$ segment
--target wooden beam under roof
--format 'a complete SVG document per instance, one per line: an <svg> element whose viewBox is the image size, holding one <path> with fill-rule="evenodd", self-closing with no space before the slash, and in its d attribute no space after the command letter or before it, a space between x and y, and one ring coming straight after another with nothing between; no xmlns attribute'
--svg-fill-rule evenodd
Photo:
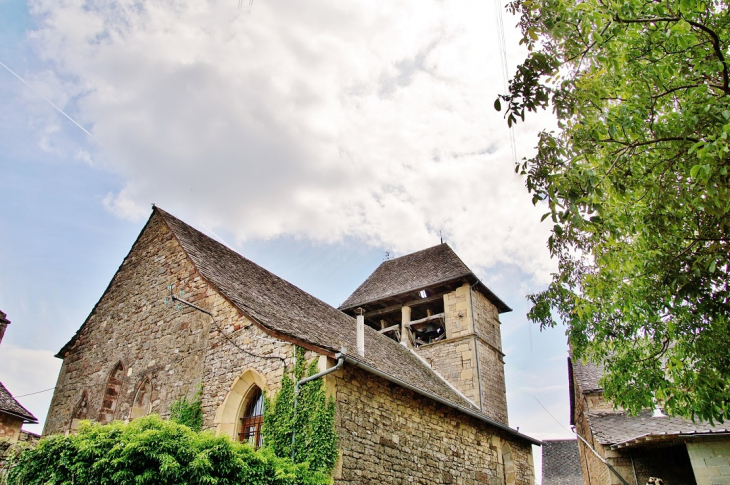
<svg viewBox="0 0 730 485"><path fill-rule="evenodd" d="M411 307L429 303L436 301L443 298L444 293L439 293L429 297L413 300L407 301L401 304L397 304L386 307L378 310L374 310L369 312L364 313L365 318L373 318L381 316L392 312L399 311L403 306L407 306Z"/></svg>

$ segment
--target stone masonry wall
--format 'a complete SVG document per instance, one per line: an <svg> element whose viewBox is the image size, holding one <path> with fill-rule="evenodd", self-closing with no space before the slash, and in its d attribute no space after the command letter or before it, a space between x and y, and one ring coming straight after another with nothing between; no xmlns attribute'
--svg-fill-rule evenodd
<svg viewBox="0 0 730 485"><path fill-rule="evenodd" d="M688 443L687 447L697 485L730 485L730 441L712 441Z"/></svg>
<svg viewBox="0 0 730 485"><path fill-rule="evenodd" d="M0 412L0 440L7 440L13 442L17 441L21 431L23 420L19 418Z"/></svg>
<svg viewBox="0 0 730 485"><path fill-rule="evenodd" d="M474 334L474 330L471 318L471 307L469 297L469 285L465 284L452 292L444 294L444 306L446 335L447 339L451 339Z"/></svg>
<svg viewBox="0 0 730 485"><path fill-rule="evenodd" d="M342 454L341 462L335 472L335 483L341 485L380 483L386 478L389 483L438 484L475 484L504 485L504 467L501 454L504 443L509 443L515 468L515 485L531 485L534 480L531 446L489 425L358 369L346 365L344 369L337 372L334 381L337 404L336 423Z"/></svg>
<svg viewBox="0 0 730 485"><path fill-rule="evenodd" d="M77 343L65 356L44 429L44 435L68 432L72 414L84 391L88 392L88 419L98 419L109 374L120 361L124 369L113 419L127 419L138 386L149 376L152 384L151 412L166 415L172 402L182 396L193 397L203 377L203 362L209 334L209 317L201 312L165 301L169 296L168 285L172 284L176 294L197 304L204 307L214 293L209 289L159 216L154 216L123 262L106 291L88 318L77 339Z"/></svg>
<svg viewBox="0 0 730 485"><path fill-rule="evenodd" d="M430 366L477 406L479 406L479 393L475 360L475 339L472 334L460 337L441 341L431 344L422 345L417 350L418 354L428 362Z"/></svg>
<svg viewBox="0 0 730 485"><path fill-rule="evenodd" d="M608 468L599 459L582 440L578 439L579 453L581 460L581 464L583 479L585 485L610 485L611 481ZM592 434L587 420L585 416L587 409L585 397L577 383L574 380L575 422L575 431L593 446L602 457L605 457L605 451L601 445L593 440Z"/></svg>
<svg viewBox="0 0 730 485"><path fill-rule="evenodd" d="M501 350L501 334L498 309L486 297L477 291L472 291L475 320L478 335L477 344L483 406L483 412L498 422L508 425L508 414L503 354Z"/></svg>
<svg viewBox="0 0 730 485"><path fill-rule="evenodd" d="M479 367L482 383L481 387L483 407L483 413L498 422L508 425L508 413L506 397L506 389L504 371L504 365L501 354L496 352L492 347L487 345L480 338L475 340L477 343L479 360L480 364Z"/></svg>
<svg viewBox="0 0 730 485"><path fill-rule="evenodd" d="M501 423L508 424L508 420L503 355L501 351L501 336L497 309L487 298L477 291L472 291L466 283L454 291L444 295L445 322L447 339L430 344L420 346L416 351L431 364L432 368L446 379L477 406L482 405L484 414ZM477 318L472 321L472 314ZM479 394L481 387L481 401ZM477 355L479 362L477 367Z"/></svg>
<svg viewBox="0 0 730 485"><path fill-rule="evenodd" d="M480 338L484 340L486 344L492 347L500 353L502 349L499 313L495 305L488 300L484 295L474 289L471 293L473 299L476 327L477 332Z"/></svg>
<svg viewBox="0 0 730 485"><path fill-rule="evenodd" d="M214 419L237 378L247 371L252 370L260 374L265 381L265 391L271 395L279 390L285 367L289 373L293 370L295 345L272 337L239 313L229 302L219 295L214 301L212 312L218 325L211 325L209 339L210 345L205 357L203 404L204 418L204 429L215 429ZM315 353L307 350L304 355L307 362L320 356Z"/></svg>

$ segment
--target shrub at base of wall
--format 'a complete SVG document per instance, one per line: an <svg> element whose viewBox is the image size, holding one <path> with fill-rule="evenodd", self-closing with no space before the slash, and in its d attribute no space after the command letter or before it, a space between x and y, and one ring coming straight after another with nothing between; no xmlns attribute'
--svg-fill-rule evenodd
<svg viewBox="0 0 730 485"><path fill-rule="evenodd" d="M14 461L7 480L8 485L23 484L30 485L74 483L85 483L131 485L152 484L192 484L215 483L221 485L245 484L254 485L324 485L330 482L329 476L310 470L306 464L293 464L290 460L277 457L268 449L254 450L249 444L232 442L227 436L216 436L211 433L197 433L182 425L161 419L157 414L137 419L127 425L117 421L107 425L83 422L77 435L62 436L58 435L41 440L36 448L24 451Z"/></svg>

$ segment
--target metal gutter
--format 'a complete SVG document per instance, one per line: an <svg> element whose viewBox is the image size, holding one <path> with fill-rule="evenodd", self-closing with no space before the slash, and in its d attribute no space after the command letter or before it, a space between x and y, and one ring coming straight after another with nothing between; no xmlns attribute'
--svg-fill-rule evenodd
<svg viewBox="0 0 730 485"><path fill-rule="evenodd" d="M366 371L412 391L477 419L517 437L527 441L531 444L541 446L542 442L521 433L505 425L492 420L482 414L459 405L439 396L426 391L385 373L371 366L344 354L344 361L350 364L361 368Z"/></svg>
<svg viewBox="0 0 730 485"><path fill-rule="evenodd" d="M614 475L621 481L623 485L630 485L615 469L615 468L606 461L580 434L573 429L574 434L588 447L601 462L605 464Z"/></svg>

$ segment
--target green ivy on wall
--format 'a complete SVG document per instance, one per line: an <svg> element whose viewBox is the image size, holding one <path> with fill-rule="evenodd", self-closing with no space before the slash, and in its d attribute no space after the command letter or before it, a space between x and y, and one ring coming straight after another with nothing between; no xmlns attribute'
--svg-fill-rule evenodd
<svg viewBox="0 0 730 485"><path fill-rule="evenodd" d="M331 473L338 458L338 439L335 430L335 403L333 399L326 396L324 379L318 379L302 385L299 389L295 416L294 409L295 397L294 393L295 383L303 378L317 373L317 360L312 361L307 367L304 357L304 349L296 346L293 376L288 372L284 374L280 391L272 399L266 398L263 427L262 431L265 445L271 448L278 457L292 457L292 432L296 436L293 452L295 463L308 463L311 470L327 473Z"/></svg>
<svg viewBox="0 0 730 485"><path fill-rule="evenodd" d="M188 401L187 397L185 396L178 400L174 401L170 407L170 420L188 427L192 430L198 432L202 431L203 421L202 398L202 384L192 400Z"/></svg>

